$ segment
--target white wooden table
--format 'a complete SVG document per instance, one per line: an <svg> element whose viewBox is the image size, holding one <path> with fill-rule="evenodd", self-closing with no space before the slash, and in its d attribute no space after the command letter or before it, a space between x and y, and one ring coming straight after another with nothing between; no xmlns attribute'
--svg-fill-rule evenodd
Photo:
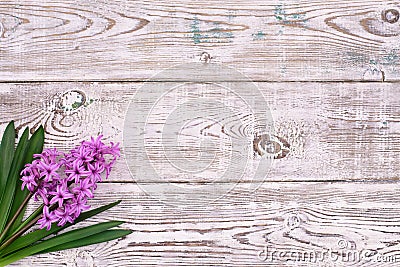
<svg viewBox="0 0 400 267"><path fill-rule="evenodd" d="M400 259L400 189L398 184L400 155L400 42L399 1L343 0L306 0L302 1L268 0L247 1L129 0L93 0L77 1L23 0L0 2L0 131L4 130L6 123L13 118L18 128L46 126L46 146L67 150L91 135L104 134L106 141L124 142L124 123L130 102L146 80L168 68L181 64L190 64L186 71L196 73L197 64L230 66L245 75L227 78L217 73L208 77L233 87L245 82L244 76L253 81L264 96L273 118L275 137L290 150L274 160L264 181L253 180L250 174L243 176L241 182L227 181L230 192L209 189L204 196L204 203L191 203L186 194L178 207L143 189L145 184L168 185L167 199L181 199L180 188L195 188L204 184L220 186L211 176L222 172L229 164L229 147L218 146L200 151L214 153L218 162L207 167L208 175L181 175L165 167L170 163L156 141L159 128L166 125L162 118L178 103L204 96L173 94L157 104L152 117L147 122L149 132L143 133L153 153L141 152L166 179L149 179L139 174L131 175L126 160L120 160L108 181L99 186L93 206L122 199L123 203L110 211L102 218L125 220L124 227L135 231L125 239L68 251L37 256L19 262L14 266L398 266ZM244 133L243 129L251 129L253 121L223 120L210 127L207 123L187 126L194 137L206 134L222 145L222 136L230 138ZM321 261L299 260L296 255L327 250L356 253L372 252L376 254L368 260L349 261L326 257ZM181 82L193 82L195 88L201 88L207 81L193 78ZM172 79L151 80L155 86L176 82ZM197 156L190 151L181 158L195 161ZM252 184L260 185L257 191L249 190ZM224 99L225 95L217 93L214 97ZM132 163L133 167L141 168L140 164ZM265 260L265 248L270 251ZM252 162L259 156L254 150L254 158Z"/></svg>

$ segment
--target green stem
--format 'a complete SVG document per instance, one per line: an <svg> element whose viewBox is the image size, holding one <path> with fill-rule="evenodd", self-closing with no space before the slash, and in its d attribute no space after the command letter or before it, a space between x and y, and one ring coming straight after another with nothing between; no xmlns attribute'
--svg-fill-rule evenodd
<svg viewBox="0 0 400 267"><path fill-rule="evenodd" d="M8 231L12 225L18 217L20 214L24 209L27 204L32 196L33 196L33 193L29 193L25 198L16 212L10 221L9 221L4 230L1 234L0 237L0 241L2 241L6 235Z"/></svg>
<svg viewBox="0 0 400 267"><path fill-rule="evenodd" d="M7 240L0 246L0 251L7 247L9 245L16 239L24 233L30 228L41 218L41 214L31 221L17 232Z"/></svg>
<svg viewBox="0 0 400 267"><path fill-rule="evenodd" d="M8 236L10 236L14 235L17 232L24 227L32 220L42 213L42 212L44 205L45 204L41 204L27 219L22 222L23 223Z"/></svg>

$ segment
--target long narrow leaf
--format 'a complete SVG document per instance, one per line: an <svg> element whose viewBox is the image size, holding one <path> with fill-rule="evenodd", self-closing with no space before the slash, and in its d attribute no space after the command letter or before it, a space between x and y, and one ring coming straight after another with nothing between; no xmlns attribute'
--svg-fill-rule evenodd
<svg viewBox="0 0 400 267"><path fill-rule="evenodd" d="M44 130L41 125L34 133L28 143L25 153L23 163L22 165L25 166L25 164L31 163L33 160L33 155L42 153L44 142ZM16 190L13 205L9 217L9 219L13 217L27 196L29 192L27 189L21 190L22 183L21 179L17 179L17 184L15 190ZM11 227L9 232L13 232L21 223L25 213L26 207L24 209L17 218Z"/></svg>
<svg viewBox="0 0 400 267"><path fill-rule="evenodd" d="M68 223L62 227L53 224L51 229L48 231L44 229L37 230L20 237L17 239L6 248L0 252L0 255L6 255L20 249L28 246L33 243L38 241L50 235L58 232L65 229L70 226L78 223L92 217L109 209L119 204L120 200L100 207L83 213L75 220L73 224Z"/></svg>
<svg viewBox="0 0 400 267"><path fill-rule="evenodd" d="M29 142L29 147L26 153L24 161L27 163L31 163L33 159L33 155L35 154L39 154L42 152L44 144L44 140L45 136L44 135L44 131L43 126L40 126L33 134L30 139Z"/></svg>
<svg viewBox="0 0 400 267"><path fill-rule="evenodd" d="M62 244L70 242L72 240L83 238L102 232L113 227L116 227L124 222L118 221L110 221L74 230L61 234L61 235L50 238L33 245L20 250L10 255L0 259L0 266L4 266L19 260L26 257L36 254L41 251L46 250L52 247L61 245Z"/></svg>
<svg viewBox="0 0 400 267"><path fill-rule="evenodd" d="M10 171L9 172L5 190L0 204L0 215L1 213L0 222L0 230L2 238L0 240L1 242L4 238L4 234L3 231L6 225L12 205L15 192L15 188L19 177L19 173L23 166L23 161L26 148L28 142L29 130L26 128L22 135L15 151L14 157L12 162Z"/></svg>
<svg viewBox="0 0 400 267"><path fill-rule="evenodd" d="M3 135L0 146L0 199L1 199L5 190L7 182L8 175L11 165L14 154L15 140L15 130L14 123L12 120L7 126Z"/></svg>
<svg viewBox="0 0 400 267"><path fill-rule="evenodd" d="M36 254L40 254L58 251L75 248L91 245L109 241L120 238L127 235L133 233L131 232L133 231L129 230L115 229L117 230L107 230L103 232L83 238L75 240L56 246L50 248L46 250L42 251Z"/></svg>

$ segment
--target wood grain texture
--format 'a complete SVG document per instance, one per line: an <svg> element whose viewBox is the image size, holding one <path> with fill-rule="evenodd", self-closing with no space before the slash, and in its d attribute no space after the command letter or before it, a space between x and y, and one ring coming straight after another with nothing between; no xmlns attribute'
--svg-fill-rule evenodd
<svg viewBox="0 0 400 267"><path fill-rule="evenodd" d="M128 222L122 226L131 229L133 233L123 240L77 249L28 258L15 266L60 266L395 266L399 259L400 227L398 223L400 210L397 204L400 200L399 187L396 183L382 184L348 183L303 183L264 183L256 193L250 193L241 185L218 201L199 206L193 206L188 202L186 208L178 208L148 196L137 185L113 183L100 185L93 206L123 198L122 203L108 212L102 219L122 219ZM287 260L289 256L263 262L257 255L268 244L271 250L300 252L329 250L343 252L375 251L379 255L393 257L391 262L328 260L314 262ZM180 195L178 184L177 190L171 194ZM345 242L346 249L339 249ZM210 199L216 192L210 191ZM91 222L101 220L97 218Z"/></svg>
<svg viewBox="0 0 400 267"><path fill-rule="evenodd" d="M105 141L122 142L124 159L119 160L109 180L99 186L94 206L122 199L122 204L107 212L102 219L126 220L124 227L134 230L127 238L93 246L32 257L19 262L13 266L334 266L397 266L400 260L399 195L400 125L399 1L347 0L314 0L198 1L176 0L120 0L54 1L23 0L0 2L0 133L10 119L14 119L19 133L26 125L34 129L43 123L46 131L46 146L67 150L91 135L103 134ZM134 95L142 90L146 79L177 64L185 64L180 75L165 72L153 79L144 95L152 95L160 85L168 89L155 101L137 97L137 114L131 114L129 108ZM375 255L370 260L327 258L321 261L295 260L290 253L321 253L331 249L339 256L347 253ZM261 130L252 109L260 93L271 113L274 129L267 134ZM141 135L145 148L124 138L126 119L138 126L141 120L138 114L152 107ZM230 168L235 157L243 151L233 145L238 139L245 140L244 166ZM264 180L254 174L265 157L274 158ZM211 70L217 63L238 70L245 75ZM252 91L241 90L247 77L259 86ZM275 254L275 261L259 259L266 247ZM177 153L168 154L165 145L177 141ZM201 98L216 104L205 110L199 105ZM182 126L173 135L162 135L174 125ZM221 105L228 107L236 116L230 116ZM233 176L221 180L229 169ZM200 71L210 67L206 77ZM154 169L154 175L143 175ZM185 122L184 116L194 119ZM199 171L193 167L205 167Z"/></svg>
<svg viewBox="0 0 400 267"><path fill-rule="evenodd" d="M204 61L223 63L239 70L255 81L322 81L399 80L399 41L400 28L398 22L389 22L382 16L388 9L399 10L398 1L351 0L347 1L328 0L288 1L279 0L261 1L226 1L215 3L209 0L190 2L184 0L164 1L93 0L83 1L52 1L24 0L17 3L5 1L0 2L0 81L47 81L130 80L139 81L150 77L160 71L177 64Z"/></svg>
<svg viewBox="0 0 400 267"><path fill-rule="evenodd" d="M400 145L400 96L399 83L258 83L258 87L271 111L275 125L274 135L288 143L289 153L273 161L267 181L303 181L320 180L324 181L345 180L397 180L400 174L398 166ZM239 96L226 96L225 104L237 106L236 113L243 119L222 118L220 122L210 123L206 118L187 124L183 130L175 135L164 137L160 135L169 114L183 103L203 97L211 101L217 101L223 93L201 83L193 83L187 89L173 89L156 103L138 102L143 106L155 104L153 113L149 114L148 121L143 137L147 151L139 151L137 146L126 143L127 153L134 153L140 159L131 165L134 177L130 177L124 159L118 163L113 181L133 181L156 182L160 180L142 179L142 172L146 171L141 163L149 158L154 169L169 182L211 182L226 169L231 161L230 154L234 149L228 141L237 136L249 137L248 148L252 151L254 121L251 120L251 111ZM46 146L53 146L63 150L68 150L90 135L104 134L105 141L123 142L124 121L129 104L135 93L143 84L139 83L34 83L32 84L0 84L1 113L0 131L4 129L8 120L14 119L19 130L26 126L36 127L42 123L46 130ZM163 143L178 136L182 136L182 157L191 160L198 159L198 151L215 155L215 159L205 172L195 175L180 171L171 165L174 156L169 158L164 155ZM237 180L249 181L255 166L262 158L255 152L247 158L249 164L242 175L238 174ZM211 142L213 146L201 148L199 141L205 140ZM133 115L127 119L132 120L138 119ZM170 83L171 88L175 88L176 83ZM234 85L227 83L228 88Z"/></svg>

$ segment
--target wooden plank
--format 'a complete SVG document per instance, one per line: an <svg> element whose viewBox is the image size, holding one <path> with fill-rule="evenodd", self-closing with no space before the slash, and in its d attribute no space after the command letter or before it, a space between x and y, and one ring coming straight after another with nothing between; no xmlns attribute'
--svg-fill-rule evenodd
<svg viewBox="0 0 400 267"><path fill-rule="evenodd" d="M400 145L400 95L399 84L394 83L258 83L258 87L271 111L275 126L274 135L289 147L289 154L283 153L274 160L267 177L267 181L336 180L397 180L400 174L398 166ZM192 93L188 94L186 89L173 90L155 103L149 103L144 99L140 100L137 112L142 108L154 106L143 137L146 143L146 151L139 150L138 146L125 142L127 158L138 157L134 163L130 162L134 175L134 179L129 176L125 161L121 159L117 168L119 175L114 176L113 181L129 181L160 182L159 178L143 178L142 173L147 171L142 163L147 161L149 156L153 168L169 182L213 182L229 165L231 152L236 150L228 142L239 136L249 138L248 149L253 150L253 143L257 136L253 137L254 121L251 120L251 111L239 96L229 95L200 83L195 83L188 87ZM34 83L32 84L0 84L1 118L0 131L4 130L7 120L14 119L19 130L26 125L37 127L40 123L45 126L48 147L52 146L63 150L70 149L88 136L103 133L106 141L123 142L124 123L130 101L143 83ZM216 160L198 175L191 175L172 166L170 160L179 159L179 156L165 157L162 142L170 141L177 136L162 137L160 134L165 126L166 117L177 107L186 101L193 101L203 97L212 101L218 101L225 94L224 104L237 107L236 111L243 119L222 118L220 123L210 123L206 119L187 125L185 130L176 135L183 137L182 154L181 159L192 160L198 158L199 146L198 139L211 141L212 146L200 148L200 152L215 155ZM244 181L259 181L251 179L254 166L259 163L261 158L255 149L254 153L247 158L248 163L242 176L238 173L237 179ZM224 84L229 88L239 88L238 83ZM137 115L128 115L129 121L138 120ZM177 84L170 83L171 89Z"/></svg>
<svg viewBox="0 0 400 267"><path fill-rule="evenodd" d="M399 80L399 28L395 18L399 8L394 1L354 0L345 1L329 0L285 1L281 0L257 1L238 0L215 3L208 0L189 2L185 0L161 1L96 0L74 1L25 0L16 2L2 1L0 5L0 81L52 81L125 80L138 81L149 78L160 71L177 64L203 62L217 62L236 68L255 81L288 81Z"/></svg>
<svg viewBox="0 0 400 267"><path fill-rule="evenodd" d="M395 266L399 259L399 238L400 234L399 217L400 211L397 204L400 200L399 185L392 183L387 184L345 183L303 183L264 183L256 193L249 193L244 185L239 185L231 192L218 201L204 204L197 206L187 202L185 207L175 207L148 196L137 185L112 183L100 185L93 206L123 198L122 203L100 218L96 218L93 222L105 219L121 219L128 222L122 226L135 231L125 239L104 244L28 258L15 266L53 266L56 261L58 265L99 266L265 266L328 266ZM345 260L325 257L322 262L296 261L296 256L287 261L290 256L276 256L275 260L262 261L257 256L268 244L270 251L317 252L329 249L340 253L374 251L379 255L384 255L392 262L384 262ZM210 201L217 192L209 191ZM180 195L179 184L177 190L170 195Z"/></svg>

